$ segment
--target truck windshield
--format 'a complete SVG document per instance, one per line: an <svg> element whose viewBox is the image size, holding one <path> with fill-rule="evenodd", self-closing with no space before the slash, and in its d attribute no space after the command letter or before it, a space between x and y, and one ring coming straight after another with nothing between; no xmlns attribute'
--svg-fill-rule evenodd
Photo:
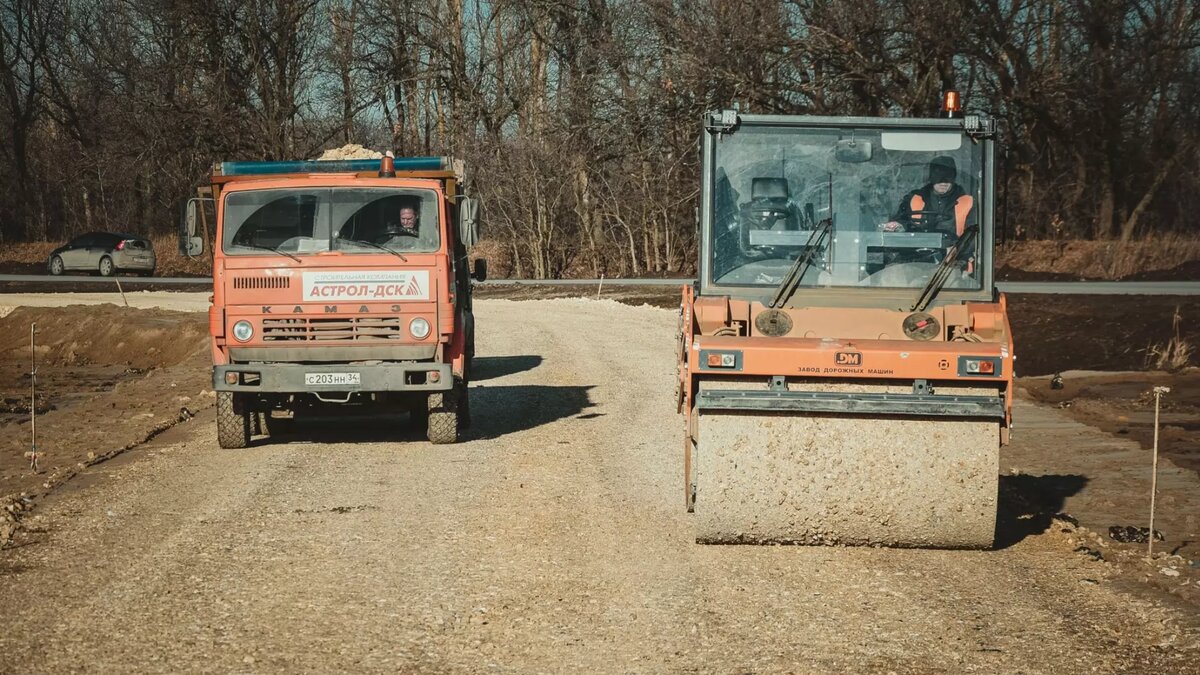
<svg viewBox="0 0 1200 675"><path fill-rule="evenodd" d="M232 255L261 255L264 248L296 255L334 250L349 253L380 253L380 247L399 252L435 252L441 244L437 193L431 190L374 188L290 188L230 192L225 198L222 225L222 244L224 253Z"/></svg>
<svg viewBox="0 0 1200 675"><path fill-rule="evenodd" d="M983 149L958 131L892 131L875 128L785 128L745 126L713 143L713 170L707 207L711 216L711 279L717 285L776 286L810 246L816 248L798 286L834 286L922 288L960 235L971 226L991 227L982 221ZM943 287L947 289L981 289L985 247L979 243L991 239L987 228L957 258ZM811 234L828 220L832 225L829 237L815 238Z"/></svg>

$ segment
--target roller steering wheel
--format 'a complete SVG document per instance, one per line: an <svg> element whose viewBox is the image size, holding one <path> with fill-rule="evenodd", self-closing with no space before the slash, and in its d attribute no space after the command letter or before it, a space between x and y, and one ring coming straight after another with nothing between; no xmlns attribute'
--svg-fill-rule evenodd
<svg viewBox="0 0 1200 675"><path fill-rule="evenodd" d="M910 212L908 220L909 225L904 228L903 232L941 234L945 237L945 233L936 227L947 219L946 213L930 210L917 210ZM939 247L921 247L911 249L912 255L919 257L928 257L932 263L939 263L949 246ZM919 220L913 221L912 216L919 216Z"/></svg>
<svg viewBox="0 0 1200 675"><path fill-rule="evenodd" d="M928 210L917 210L910 212L908 220L915 226L904 231L929 233L938 231L934 228L949 217L944 212ZM920 216L919 220L913 220L912 216Z"/></svg>

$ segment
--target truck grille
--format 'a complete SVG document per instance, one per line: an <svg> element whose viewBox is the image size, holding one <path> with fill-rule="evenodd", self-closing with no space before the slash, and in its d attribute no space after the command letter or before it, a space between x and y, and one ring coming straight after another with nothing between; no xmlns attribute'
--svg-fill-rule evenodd
<svg viewBox="0 0 1200 675"><path fill-rule="evenodd" d="M290 287L290 277L233 277L233 289L286 289Z"/></svg>
<svg viewBox="0 0 1200 675"><path fill-rule="evenodd" d="M402 316L382 317L294 318L264 318L262 325L263 341L337 341L380 342L404 339Z"/></svg>

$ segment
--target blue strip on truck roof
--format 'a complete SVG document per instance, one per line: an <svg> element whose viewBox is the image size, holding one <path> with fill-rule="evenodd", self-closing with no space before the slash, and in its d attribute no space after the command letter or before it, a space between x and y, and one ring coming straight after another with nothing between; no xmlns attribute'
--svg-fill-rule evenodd
<svg viewBox="0 0 1200 675"><path fill-rule="evenodd" d="M354 173L380 170L381 159L360 159L353 160L249 161L223 162L218 164L219 175L230 176L273 174L318 173ZM446 157L410 157L393 159L395 171L437 171L449 169L449 164Z"/></svg>

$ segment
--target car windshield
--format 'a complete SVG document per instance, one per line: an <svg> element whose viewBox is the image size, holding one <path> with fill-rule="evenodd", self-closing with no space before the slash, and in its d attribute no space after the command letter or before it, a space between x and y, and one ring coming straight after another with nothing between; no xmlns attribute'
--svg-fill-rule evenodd
<svg viewBox="0 0 1200 675"><path fill-rule="evenodd" d="M711 279L717 285L778 286L794 264L811 246L814 251L798 286L834 286L922 288L963 232L982 224L983 149L958 131L894 131L846 127L830 129L743 126L714 143L709 209L711 216ZM944 289L980 289L984 238L991 235L973 237L954 263ZM832 226L829 237L814 238L812 234L828 221Z"/></svg>
<svg viewBox="0 0 1200 675"><path fill-rule="evenodd" d="M382 248L397 252L435 252L440 244L437 194L433 190L381 188L296 188L238 191L229 193L224 200L222 240L223 252L233 255L260 255L264 248L296 255L335 250L350 253L379 253Z"/></svg>

